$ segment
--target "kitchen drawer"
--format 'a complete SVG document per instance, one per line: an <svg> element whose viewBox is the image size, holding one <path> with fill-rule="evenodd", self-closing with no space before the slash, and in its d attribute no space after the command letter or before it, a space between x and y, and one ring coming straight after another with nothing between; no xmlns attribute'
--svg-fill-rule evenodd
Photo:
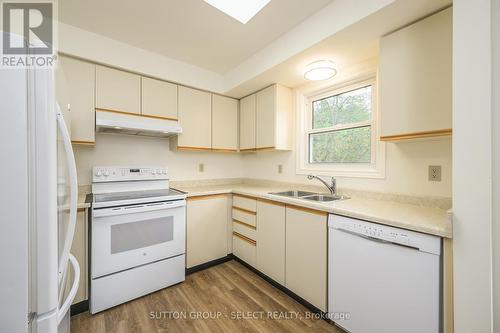
<svg viewBox="0 0 500 333"><path fill-rule="evenodd" d="M233 219L246 224L256 227L256 215L255 213L243 211L237 208L233 207L232 212L232 217Z"/></svg>
<svg viewBox="0 0 500 333"><path fill-rule="evenodd" d="M257 200L252 198L237 195L233 195L233 207L237 207L246 210L254 212L256 212Z"/></svg>
<svg viewBox="0 0 500 333"><path fill-rule="evenodd" d="M256 240L256 228L242 223L238 221L234 220L233 221L233 231L234 231L247 237L253 240Z"/></svg>
<svg viewBox="0 0 500 333"><path fill-rule="evenodd" d="M237 257L250 265L255 266L256 264L256 242L240 234L233 232L233 254Z"/></svg>

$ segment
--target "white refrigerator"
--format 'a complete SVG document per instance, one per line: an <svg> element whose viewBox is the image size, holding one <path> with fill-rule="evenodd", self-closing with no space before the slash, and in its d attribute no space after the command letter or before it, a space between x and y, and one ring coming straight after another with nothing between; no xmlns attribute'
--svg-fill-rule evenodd
<svg viewBox="0 0 500 333"><path fill-rule="evenodd" d="M77 200L77 187L75 163L67 126L56 102L54 83L55 69L0 69L0 160L0 258L1 262L0 283L0 332L69 332L69 309L78 288L79 280L79 264L70 252L76 220ZM63 104L66 111L70 104Z"/></svg>

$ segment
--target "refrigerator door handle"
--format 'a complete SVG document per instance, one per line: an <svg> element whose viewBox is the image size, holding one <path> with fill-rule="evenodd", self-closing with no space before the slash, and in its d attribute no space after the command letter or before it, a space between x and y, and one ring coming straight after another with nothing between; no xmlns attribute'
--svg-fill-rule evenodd
<svg viewBox="0 0 500 333"><path fill-rule="evenodd" d="M59 285L63 284L65 280L68 263L76 224L78 190L76 166L73 151L69 134L60 106L56 103L57 111L57 123L62 137L67 160L70 190L70 207L69 220L66 232L63 248L60 259L58 271Z"/></svg>
<svg viewBox="0 0 500 333"><path fill-rule="evenodd" d="M74 256L70 252L69 257L69 261L72 266L74 274L74 279L70 290L65 300L62 305L58 308L57 315L57 323L59 324L66 314L70 307L76 295L78 289L80 277L80 268L78 262Z"/></svg>

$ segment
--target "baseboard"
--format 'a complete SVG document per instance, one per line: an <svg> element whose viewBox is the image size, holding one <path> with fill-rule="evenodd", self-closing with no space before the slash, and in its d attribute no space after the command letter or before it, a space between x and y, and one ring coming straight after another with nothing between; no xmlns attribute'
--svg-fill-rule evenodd
<svg viewBox="0 0 500 333"><path fill-rule="evenodd" d="M304 306L313 313L320 314L322 318L327 318L327 313L321 310L310 303L284 286L279 283L263 273L244 261L237 257L233 256L235 260L243 265L249 269L264 280L283 292Z"/></svg>
<svg viewBox="0 0 500 333"><path fill-rule="evenodd" d="M224 257L213 260L202 264L191 267L186 269L186 275L187 275L206 269L223 263L234 259L235 258L233 254L231 253Z"/></svg>
<svg viewBox="0 0 500 333"><path fill-rule="evenodd" d="M85 300L78 303L71 305L70 310L70 314L71 316L75 315L88 311L89 307L89 301L87 300Z"/></svg>

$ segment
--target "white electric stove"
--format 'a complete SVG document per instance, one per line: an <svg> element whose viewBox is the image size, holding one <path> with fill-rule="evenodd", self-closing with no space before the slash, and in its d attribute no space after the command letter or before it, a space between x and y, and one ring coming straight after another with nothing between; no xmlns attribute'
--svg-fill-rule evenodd
<svg viewBox="0 0 500 333"><path fill-rule="evenodd" d="M170 188L167 168L157 167L115 166L113 167L94 167L92 189L93 197L90 230L90 312L95 313L185 280L186 194Z"/></svg>

